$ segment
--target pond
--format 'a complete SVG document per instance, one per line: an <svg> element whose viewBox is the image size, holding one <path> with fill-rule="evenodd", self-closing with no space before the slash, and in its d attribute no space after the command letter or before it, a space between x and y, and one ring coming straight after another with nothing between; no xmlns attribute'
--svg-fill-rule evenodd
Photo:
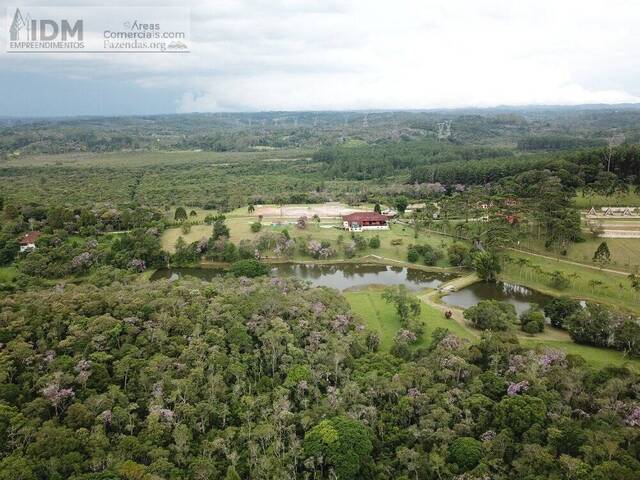
<svg viewBox="0 0 640 480"><path fill-rule="evenodd" d="M407 289L415 291L427 288L436 288L446 281L451 280L452 275L407 268L382 265L362 264L278 264L273 266L271 276L296 277L308 281L315 286L326 286L340 290L362 287L373 284L389 286L394 285L405 285ZM151 276L151 280L167 279L174 275L178 277L191 276L207 281L225 274L224 270L216 268L176 268L172 269L159 269Z"/></svg>
<svg viewBox="0 0 640 480"><path fill-rule="evenodd" d="M527 310L532 302L542 307L553 298L543 294L519 285L500 282L496 283L482 282L478 282L442 297L442 301L449 305L465 309L475 305L484 300L494 300L503 301L512 304L516 309L518 315Z"/></svg>

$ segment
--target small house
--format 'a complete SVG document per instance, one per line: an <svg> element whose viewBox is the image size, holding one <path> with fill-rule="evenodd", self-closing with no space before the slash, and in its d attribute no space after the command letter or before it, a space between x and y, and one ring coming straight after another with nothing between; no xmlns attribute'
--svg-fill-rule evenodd
<svg viewBox="0 0 640 480"><path fill-rule="evenodd" d="M19 242L20 248L20 252L30 251L36 248L35 244L38 238L40 237L41 233L37 231L32 231L27 233L21 238Z"/></svg>

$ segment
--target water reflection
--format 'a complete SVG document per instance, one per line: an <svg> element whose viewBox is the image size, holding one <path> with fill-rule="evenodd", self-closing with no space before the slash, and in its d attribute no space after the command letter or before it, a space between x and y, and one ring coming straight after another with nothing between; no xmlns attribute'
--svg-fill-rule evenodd
<svg viewBox="0 0 640 480"><path fill-rule="evenodd" d="M482 282L478 282L455 292L453 292L441 298L446 304L464 309L475 305L481 301L486 300L494 300L503 301L514 305L518 314L519 315L530 307L530 304L536 304L541 307L551 300L551 297L519 285L512 284L501 282L496 283Z"/></svg>
<svg viewBox="0 0 640 480"><path fill-rule="evenodd" d="M388 285L404 285L411 290L419 290L425 288L435 288L454 277L448 274L444 274L400 267L371 264L278 264L273 267L271 275L276 276L293 276L307 281L316 286L326 286L342 290L349 288L355 288L373 284ZM191 276L209 281L224 274L224 270L215 268L178 268L174 269L160 269L152 275L151 280L168 279L173 275L184 276Z"/></svg>

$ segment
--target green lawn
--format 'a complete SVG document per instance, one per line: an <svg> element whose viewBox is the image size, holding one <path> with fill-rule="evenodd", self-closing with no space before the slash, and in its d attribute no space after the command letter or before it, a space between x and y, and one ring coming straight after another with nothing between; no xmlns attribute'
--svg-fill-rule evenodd
<svg viewBox="0 0 640 480"><path fill-rule="evenodd" d="M345 296L349 302L353 310L362 320L368 329L378 332L383 350L389 350L393 343L393 339L401 326L400 321L393 306L385 302L381 296L381 289L371 288L364 290L345 292ZM447 320L440 311L426 304L422 304L421 317L425 325L425 332L419 345L429 345L431 335L436 328L446 328L460 337L470 339L474 338L473 334L453 320Z"/></svg>
<svg viewBox="0 0 640 480"><path fill-rule="evenodd" d="M0 267L0 282L9 282L13 280L17 274L17 271L15 267Z"/></svg>
<svg viewBox="0 0 640 480"><path fill-rule="evenodd" d="M381 297L381 289L372 287L365 290L351 291L344 294L351 306L353 311L361 318L367 328L378 332L381 342L381 349L386 351L391 348L395 334L401 328L401 324L393 306L385 302ZM577 344L570 341L560 341L544 338L529 337L531 338L520 338L520 343L533 348L540 345L563 350L568 353L580 355L591 365L599 368L608 365L627 365L635 370L640 371L640 360L627 358L620 352L612 350ZM477 337L477 333L453 320L447 320L440 311L424 303L422 305L421 317L425 325L425 332L419 346L425 346L429 344L432 332L437 328L446 328L459 337L472 340Z"/></svg>
<svg viewBox="0 0 640 480"><path fill-rule="evenodd" d="M567 255L560 258L591 265L595 265L592 259L595 252L598 247L603 241L607 243L611 254L611 262L606 266L612 269L631 271L640 269L640 238L594 238L587 232L585 232L585 242L571 243L567 250ZM521 246L525 248L547 256L557 256L557 253L546 250L544 246L544 239L537 240L531 237L522 241ZM640 221L635 221L634 229L640 228Z"/></svg>
<svg viewBox="0 0 640 480"><path fill-rule="evenodd" d="M636 312L640 312L640 293L633 290L626 276L564 263L551 259L542 258L522 253L509 252L509 256L515 259L524 258L529 261L529 266L521 267L513 263L505 263L500 278L511 283L520 284L556 296L563 295L581 299L592 300L605 304L620 306ZM570 279L570 286L563 290L554 289L549 284L548 276L539 273L535 268L539 268L546 272L563 271ZM597 285L591 282L602 282Z"/></svg>
<svg viewBox="0 0 640 480"><path fill-rule="evenodd" d="M320 224L310 221L306 229L301 231L294 225L271 226L272 222L281 220L274 218L262 218L263 229L257 233L252 232L250 228L252 223L258 220L257 217L248 215L245 208L232 211L227 217L226 223L229 228L231 241L237 243L244 239L255 240L265 232L280 232L287 229L291 237L303 240L329 241L339 253L335 260L343 259L342 250L338 245L340 237L345 244L350 241L350 233L337 228L324 228L340 225L337 219L322 218ZM390 230L360 232L356 234L368 240L375 236L379 236L381 243L380 248L376 249L367 248L365 251L359 252L358 257L373 255L406 262L407 249L410 244L428 244L445 252L452 239L432 233L421 232L418 238L414 238L414 232L412 228L398 224L392 224ZM180 228L167 229L163 234L162 239L163 248L173 253L176 240L180 235L188 244L211 235L212 226L204 225L193 225L189 234L183 234ZM197 218L200 222L209 211L195 209ZM293 261L311 260L311 257L305 257L296 252ZM446 255L438 263L438 267L448 267ZM391 245L393 239L402 239L402 245ZM290 222L296 222L293 218L283 219ZM187 209L188 214L192 209Z"/></svg>
<svg viewBox="0 0 640 480"><path fill-rule="evenodd" d="M618 206L640 206L640 194L631 191L611 196L597 195L584 195L582 191L579 191L572 201L576 207L585 209L593 206L597 207Z"/></svg>

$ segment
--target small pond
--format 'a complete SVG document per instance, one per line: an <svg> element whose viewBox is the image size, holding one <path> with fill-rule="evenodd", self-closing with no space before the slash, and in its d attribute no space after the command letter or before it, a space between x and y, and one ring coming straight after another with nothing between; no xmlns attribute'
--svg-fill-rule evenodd
<svg viewBox="0 0 640 480"><path fill-rule="evenodd" d="M522 286L500 282L496 283L482 282L478 282L442 297L442 301L449 305L465 309L475 305L484 300L497 300L513 304L518 315L527 310L532 302L542 307L553 298Z"/></svg>
<svg viewBox="0 0 640 480"><path fill-rule="evenodd" d="M278 264L273 266L271 276L296 277L308 281L315 286L326 286L341 290L374 284L390 286L403 284L409 289L415 291L426 288L436 288L446 281L451 280L452 275L407 268L382 265L352 264ZM159 269L151 276L151 280L167 279L175 275L179 277L186 276L191 276L207 281L224 274L224 270L215 268L175 268L173 269Z"/></svg>

